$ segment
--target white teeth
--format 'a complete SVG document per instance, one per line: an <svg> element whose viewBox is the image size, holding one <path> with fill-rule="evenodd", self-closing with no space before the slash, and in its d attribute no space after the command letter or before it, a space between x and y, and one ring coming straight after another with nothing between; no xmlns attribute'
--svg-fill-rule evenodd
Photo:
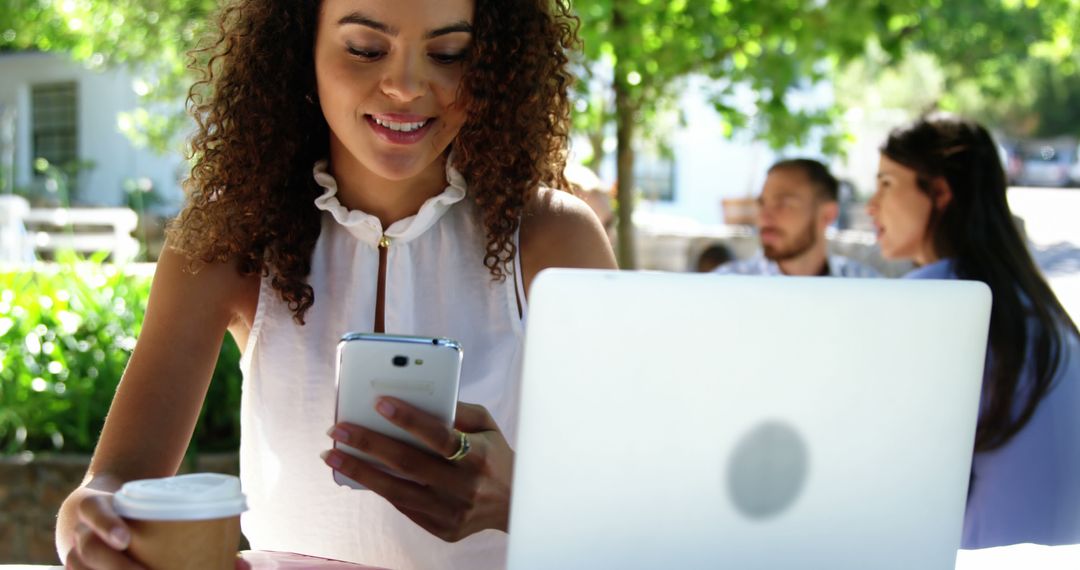
<svg viewBox="0 0 1080 570"><path fill-rule="evenodd" d="M372 117L376 123L388 129L400 132L412 132L424 126L428 121L414 122L398 122L382 120L376 117Z"/></svg>

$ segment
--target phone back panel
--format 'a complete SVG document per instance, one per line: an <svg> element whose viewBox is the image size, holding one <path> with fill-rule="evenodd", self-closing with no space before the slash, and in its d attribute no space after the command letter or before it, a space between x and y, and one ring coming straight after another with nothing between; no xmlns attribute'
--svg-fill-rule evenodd
<svg viewBox="0 0 1080 570"><path fill-rule="evenodd" d="M391 396L407 402L443 420L449 425L453 424L457 401L462 357L462 350L456 342L446 339L390 335L352 333L343 337L338 346L336 422L346 422L360 425L421 448L427 447L404 430L391 423L374 409L378 397ZM349 446L338 443L337 448L356 457L373 460L365 454ZM361 488L359 484L335 472L335 480L340 484Z"/></svg>

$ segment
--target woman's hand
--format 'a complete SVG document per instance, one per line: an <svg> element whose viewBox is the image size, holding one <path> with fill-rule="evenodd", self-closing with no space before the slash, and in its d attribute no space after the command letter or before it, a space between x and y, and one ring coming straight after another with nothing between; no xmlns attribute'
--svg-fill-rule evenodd
<svg viewBox="0 0 1080 570"><path fill-rule="evenodd" d="M80 498L70 497L69 500L77 500L75 507L78 520L75 527L75 539L72 549L68 552L64 568L77 570L90 569L113 569L134 570L144 568L126 554L131 538L130 529L117 514L113 506L113 494L86 490L87 494Z"/></svg>
<svg viewBox="0 0 1080 570"><path fill-rule="evenodd" d="M113 505L113 494L84 488L75 491L67 500L76 500L75 507L78 519L75 528L74 543L66 558L64 568L72 570L144 570L145 567L129 556L127 550L131 542L131 531L122 518L117 514ZM251 566L247 561L237 558L235 570L250 570ZM86 496L78 497L79 493Z"/></svg>
<svg viewBox="0 0 1080 570"><path fill-rule="evenodd" d="M484 529L506 530L508 525L512 470L514 454L488 411L481 406L458 402L455 429L448 428L439 419L397 399L385 397L378 400L376 410L390 421L414 435L437 455L354 424L340 423L329 431L332 438L375 457L402 477L387 473L375 465L336 450L324 453L323 458L329 466L382 496L401 512L422 527L445 541L455 542ZM460 431L467 435L469 450L461 459L449 460L461 447Z"/></svg>

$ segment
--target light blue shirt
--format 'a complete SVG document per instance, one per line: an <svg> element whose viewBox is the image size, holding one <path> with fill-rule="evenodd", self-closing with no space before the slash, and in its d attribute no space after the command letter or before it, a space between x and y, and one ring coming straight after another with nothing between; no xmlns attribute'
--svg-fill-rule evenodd
<svg viewBox="0 0 1080 570"><path fill-rule="evenodd" d="M973 458L971 487L969 491L964 524L962 548L981 548L1020 543L1032 543L1054 545L1080 543L1080 338L1063 329L1062 360L1049 391L1040 402L1034 414L1026 426L1002 447L992 451L976 453ZM951 260L943 260L910 272L905 278L926 279L957 279ZM1033 382L1034 362L1030 358L1021 373L1018 385L1021 390ZM988 370L984 377L984 396L990 378ZM1039 324L1033 319L1028 319L1029 331Z"/></svg>
<svg viewBox="0 0 1080 570"><path fill-rule="evenodd" d="M723 274L756 275L775 276L784 275L777 262L767 259L761 253L750 259L731 261L715 269L715 273ZM870 267L845 257L837 255L828 255L827 260L829 268L829 276L836 277L849 277L870 278L881 277L879 272Z"/></svg>

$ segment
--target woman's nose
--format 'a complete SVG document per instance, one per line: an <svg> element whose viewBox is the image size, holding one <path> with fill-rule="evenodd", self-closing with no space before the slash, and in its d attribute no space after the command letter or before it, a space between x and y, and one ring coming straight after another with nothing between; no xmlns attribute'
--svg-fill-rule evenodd
<svg viewBox="0 0 1080 570"><path fill-rule="evenodd" d="M878 207L879 196L879 192L875 192L875 193L871 195L867 202L865 210L866 210L867 214L872 216L876 214Z"/></svg>
<svg viewBox="0 0 1080 570"><path fill-rule="evenodd" d="M389 63L381 82L382 91L391 98L401 101L412 101L422 96L426 88L426 80L423 76L422 67L420 63L412 61L411 57L404 55Z"/></svg>

